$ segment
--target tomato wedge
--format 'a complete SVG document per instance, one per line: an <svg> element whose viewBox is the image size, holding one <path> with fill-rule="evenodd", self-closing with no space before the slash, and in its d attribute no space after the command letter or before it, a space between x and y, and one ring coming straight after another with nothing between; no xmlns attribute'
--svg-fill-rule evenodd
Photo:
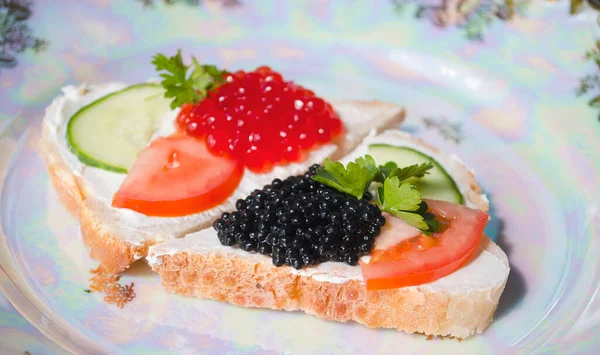
<svg viewBox="0 0 600 355"><path fill-rule="evenodd" d="M183 135L158 138L142 151L117 192L113 198L112 207L131 209L149 216L175 217L201 212L217 206L229 197L236 189L243 175L243 166L238 161L212 155L208 150L204 141Z"/></svg>
<svg viewBox="0 0 600 355"><path fill-rule="evenodd" d="M430 210L443 225L439 233L435 233L433 237L419 236L401 242L384 250L374 249L370 263L360 263L367 290L376 290L397 288L422 284L434 281L451 273L463 266L476 252L489 216L486 213L461 205L448 202L432 200L426 200Z"/></svg>

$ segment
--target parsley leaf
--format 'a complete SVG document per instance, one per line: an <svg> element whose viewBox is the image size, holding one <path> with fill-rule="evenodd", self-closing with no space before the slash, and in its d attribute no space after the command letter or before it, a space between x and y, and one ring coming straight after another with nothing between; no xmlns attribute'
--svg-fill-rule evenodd
<svg viewBox="0 0 600 355"><path fill-rule="evenodd" d="M438 221L435 219L435 215L431 213L427 212L422 214L424 220L427 225L430 232L435 232L439 231L440 226ZM427 230L422 230L423 234L430 235L430 233L427 233Z"/></svg>
<svg viewBox="0 0 600 355"><path fill-rule="evenodd" d="M360 157L355 160L355 163L361 167L366 169L367 173L367 178L365 191L369 187L371 183L375 178L379 171L374 159L369 155L364 156L366 157Z"/></svg>
<svg viewBox="0 0 600 355"><path fill-rule="evenodd" d="M394 169L388 176L391 177L398 177L399 181L404 181L412 177L421 178L428 174L430 169L434 167L433 163L429 162L419 164L415 164L407 167Z"/></svg>
<svg viewBox="0 0 600 355"><path fill-rule="evenodd" d="M396 176L386 178L383 185L379 186L379 199L382 211L390 213L402 219L407 223L419 229L423 233L428 235L439 230L439 224L434 215L427 212L427 204L421 200L421 195L414 185L406 182L402 184L399 178Z"/></svg>
<svg viewBox="0 0 600 355"><path fill-rule="evenodd" d="M390 175L393 171L397 169L398 165L394 162L390 161L383 165L384 166L379 166L380 173L379 171L379 173L376 177L375 181L382 183L383 183L386 177L390 176Z"/></svg>
<svg viewBox="0 0 600 355"><path fill-rule="evenodd" d="M418 190L412 184L406 183L401 184L398 178L394 176L385 180L383 186L385 193L384 199L382 205L382 209L389 212L394 211L417 211L421 202L421 196Z"/></svg>
<svg viewBox="0 0 600 355"><path fill-rule="evenodd" d="M193 86L206 98L207 92L217 87L224 82L224 77L225 71L219 70L216 66L212 65L200 65L197 61L195 57L192 57L194 65L194 69L191 75L190 79L193 83Z"/></svg>
<svg viewBox="0 0 600 355"><path fill-rule="evenodd" d="M395 212L386 211L402 219L407 223L423 232L429 230L429 226L424 220L423 216L418 214L409 212L401 211L393 211Z"/></svg>
<svg viewBox="0 0 600 355"><path fill-rule="evenodd" d="M398 167L396 163L389 161L385 165L379 166L379 171L374 180L378 182L383 183L387 177L392 177L397 176L400 181L405 181L411 178L420 178L429 173L428 169L429 170L434 167L433 163L427 162L420 164L416 164L401 168Z"/></svg>
<svg viewBox="0 0 600 355"><path fill-rule="evenodd" d="M385 194L384 187L383 185L379 185L377 191L377 195L378 201L380 205L384 205L383 204L385 200Z"/></svg>
<svg viewBox="0 0 600 355"><path fill-rule="evenodd" d="M368 178L368 171L366 167L362 167L358 164L354 162L349 162L346 168L345 166L339 162L332 163L329 159L325 159L325 165L318 168L316 173L312 178L316 181L328 186L332 187L341 192L349 194L359 199L361 198L368 187L367 182L371 183Z"/></svg>
<svg viewBox="0 0 600 355"><path fill-rule="evenodd" d="M187 66L183 62L180 49L175 56L169 57L159 53L154 56L152 62L158 72L166 72L159 75L164 79L160 82L166 91L164 96L168 98L173 98L170 107L174 109L186 103L191 103L196 104L206 96L207 92L217 87L223 83L225 71L219 70L215 65L201 65L194 56L192 59L192 64Z"/></svg>
<svg viewBox="0 0 600 355"><path fill-rule="evenodd" d="M439 230L439 224L434 215L427 212L428 208L427 204L421 199L421 195L415 186L405 180L422 177L434 166L431 162L413 165L399 169L396 163L390 162L378 167L371 156L358 157L354 162L348 163L346 167L340 162L332 162L326 158L324 166L319 167L316 173L312 178L316 181L359 199L363 196L364 192L367 191L373 181L379 183L377 197L382 210L398 217L428 235Z"/></svg>

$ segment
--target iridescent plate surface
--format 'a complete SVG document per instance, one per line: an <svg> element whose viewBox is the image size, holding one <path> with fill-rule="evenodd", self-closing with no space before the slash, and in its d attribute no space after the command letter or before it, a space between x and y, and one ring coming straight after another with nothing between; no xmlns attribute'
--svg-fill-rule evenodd
<svg viewBox="0 0 600 355"><path fill-rule="evenodd" d="M532 3L525 18L492 26L482 42L467 41L458 29L441 30L408 14L398 15L387 1L374 6L370 1L326 1L314 2L244 1L239 7L224 7L210 0L199 6L183 5L143 7L140 1L90 1L56 1L37 4L31 21L33 30L51 42L41 54L23 53L16 68L0 72L0 172L5 173L0 189L0 286L6 297L35 327L68 350L79 352L194 352L210 353L255 352L329 353L408 352L479 353L600 351L600 302L596 299L600 282L599 239L600 124L594 111L574 94L579 79L594 68L582 61L583 52L594 43L593 15L567 16L567 3ZM106 304L100 295L83 292L94 266L81 241L78 223L60 204L48 176L38 144L43 111L64 84L112 81L139 82L155 76L149 60L155 52L172 53L177 49L228 68L252 69L265 63L327 98L377 99L406 105L408 118L401 128L459 156L475 173L490 200L493 218L485 231L508 253L512 271L494 321L484 334L461 342L433 340L389 330L373 330L354 324L338 324L292 312L246 309L207 300L188 299L161 291L158 278L141 262L123 276L123 282L135 282L137 297L122 310ZM26 332L13 331L13 338L30 336ZM8 322L0 322L0 329L14 330Z"/></svg>

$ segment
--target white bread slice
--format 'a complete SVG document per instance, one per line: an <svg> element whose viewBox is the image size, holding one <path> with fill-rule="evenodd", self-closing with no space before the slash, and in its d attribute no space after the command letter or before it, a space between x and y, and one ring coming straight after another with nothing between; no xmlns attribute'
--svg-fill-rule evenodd
<svg viewBox="0 0 600 355"><path fill-rule="evenodd" d="M288 266L274 267L269 257L220 244L214 230L210 228L177 240L167 241L150 247L147 259L152 269L160 274L162 284L167 291L188 296L214 299L248 307L259 307L291 311L298 310L323 318L342 322L353 321L375 328L393 328L410 333L417 332L429 335L452 336L464 338L483 331L491 321L509 274L508 260L504 252L485 235L477 253L469 263L454 273L428 284L383 291L366 291L360 267L337 262L328 262L298 271ZM456 157L448 155L400 131L388 131L379 136L367 138L345 161L364 154L369 143L385 143L418 148L434 158L443 165L460 187L468 205L487 212L488 203L473 175Z"/></svg>
<svg viewBox="0 0 600 355"><path fill-rule="evenodd" d="M345 154L356 146L370 130L379 131L398 124L404 119L404 110L396 105L377 102L333 101L333 105L344 123L346 130L344 136L336 142L311 151L307 158L301 163L276 168L268 174L256 174L246 171L240 186L228 200L218 207L199 214L174 218L148 217L130 210L111 208L111 198L125 176L85 166L68 150L64 137L68 120L78 109L100 97L125 87L124 83L109 83L100 85L70 86L63 88L63 95L57 97L47 109L42 128L42 149L52 181L63 203L71 213L80 219L82 236L92 258L97 259L108 273L120 273L132 263L146 255L149 246L161 241L181 237L189 233L208 227L222 212L233 209L235 201L276 178L304 172L310 165L321 162L327 157ZM177 115L177 111L172 111L163 118L169 128Z"/></svg>

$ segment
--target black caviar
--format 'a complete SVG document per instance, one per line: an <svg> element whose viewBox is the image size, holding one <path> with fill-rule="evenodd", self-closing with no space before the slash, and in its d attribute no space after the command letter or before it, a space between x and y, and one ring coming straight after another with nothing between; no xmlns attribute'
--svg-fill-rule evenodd
<svg viewBox="0 0 600 355"><path fill-rule="evenodd" d="M370 252L385 220L378 207L370 203L371 196L368 192L360 200L317 182L311 179L319 165L314 165L302 176L292 176L284 180L276 179L261 190L256 190L249 196L236 202L236 211L223 214L213 225L222 244L229 246L238 245L243 250L252 251L271 256L274 265L279 266L286 264L297 269L331 260L343 262L352 265L356 265L360 256Z"/></svg>

